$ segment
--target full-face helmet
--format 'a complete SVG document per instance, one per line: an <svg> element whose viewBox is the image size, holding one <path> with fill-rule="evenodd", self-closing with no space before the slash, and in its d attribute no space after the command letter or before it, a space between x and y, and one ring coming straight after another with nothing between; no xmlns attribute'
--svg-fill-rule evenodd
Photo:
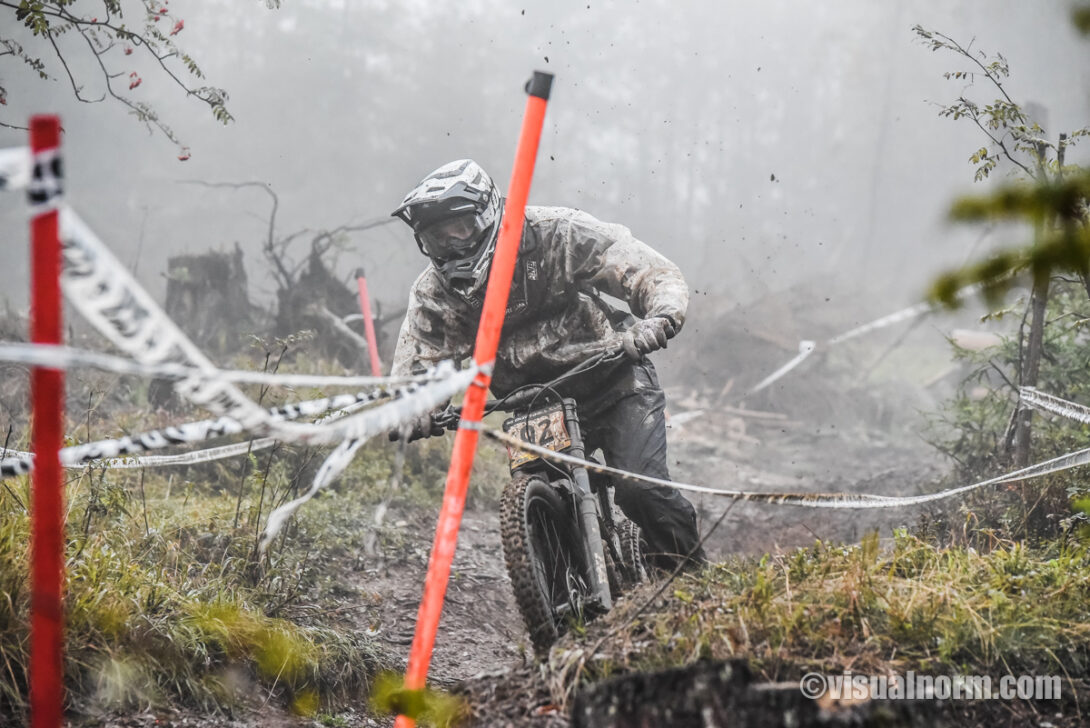
<svg viewBox="0 0 1090 728"><path fill-rule="evenodd" d="M469 302L479 302L479 293L486 283L492 256L498 236L502 201L498 190L489 175L473 160L458 160L442 166L429 174L405 196L401 204L392 214L411 226L420 250L430 258L445 286Z"/></svg>

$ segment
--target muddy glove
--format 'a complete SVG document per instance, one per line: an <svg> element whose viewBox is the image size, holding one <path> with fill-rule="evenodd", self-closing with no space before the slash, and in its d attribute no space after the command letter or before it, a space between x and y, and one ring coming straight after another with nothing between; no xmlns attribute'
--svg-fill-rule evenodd
<svg viewBox="0 0 1090 728"><path fill-rule="evenodd" d="M408 434L407 441L412 442L416 440L434 436L442 435L446 430L435 422L433 412L428 412L410 421L401 428L393 430L388 433L388 437L390 441L397 441L401 438L402 430L407 431Z"/></svg>
<svg viewBox="0 0 1090 728"><path fill-rule="evenodd" d="M668 339L673 337L676 332L676 328L671 320L665 317L653 317L639 320L623 333L622 345L626 354L634 360L639 360L647 353L666 347Z"/></svg>

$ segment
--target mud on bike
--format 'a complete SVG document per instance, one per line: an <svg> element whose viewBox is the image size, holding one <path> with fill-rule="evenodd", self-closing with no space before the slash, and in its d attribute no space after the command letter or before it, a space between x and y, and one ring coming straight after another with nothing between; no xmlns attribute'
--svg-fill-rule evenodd
<svg viewBox="0 0 1090 728"><path fill-rule="evenodd" d="M612 484L609 477L588 471L587 467L546 461L537 455L508 445L511 476L501 498L501 533L504 555L516 602L536 653L542 655L571 626L608 612L618 596L628 589L647 580L648 573L640 527L625 518L614 505ZM549 383L522 386L502 399L487 402L485 412L503 411L510 414L501 427L507 434L528 443L583 459L587 457L575 399L560 396L555 387L563 380L626 356L622 353L603 352L588 359ZM457 428L460 410L449 408L435 417L436 424L451 429Z"/></svg>

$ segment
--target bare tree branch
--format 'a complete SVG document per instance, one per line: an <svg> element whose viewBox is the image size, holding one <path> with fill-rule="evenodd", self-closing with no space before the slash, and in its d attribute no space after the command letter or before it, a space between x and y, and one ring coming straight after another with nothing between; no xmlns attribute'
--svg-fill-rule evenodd
<svg viewBox="0 0 1090 728"><path fill-rule="evenodd" d="M180 60L194 78L203 78L203 74L192 59L181 52L172 39L152 25L153 21L174 19L163 6L142 0L146 15L144 32L134 31L124 23L118 8L116 21L111 13L111 3L105 3L105 19L81 17L70 11L66 0L47 0L43 3L28 3L11 0L0 0L0 9L10 10L18 21L28 26L37 35L44 36L67 75L76 98L83 103L97 103L109 97L127 106L150 129L154 126L177 145L182 146L173 132L147 104L136 102L119 94L111 82L124 73L110 70L103 57L124 41L127 55L135 48L153 58L159 70L188 96L199 100L208 106L217 120L227 124L232 118L225 105L227 93L215 87L191 85L172 68L171 58ZM82 70L83 62L73 63L57 43L56 36L71 29L84 39L105 82L106 90L101 99L90 99L83 95L83 87L73 72ZM0 55L19 55L40 74L47 76L40 59L26 55L21 46L12 41L0 40ZM180 19L170 36L181 30L183 26Z"/></svg>
<svg viewBox="0 0 1090 728"><path fill-rule="evenodd" d="M278 243L275 238L276 217L278 212L279 202L278 196L267 183L255 181L245 182L221 182L215 183L198 180L185 180L182 184L192 184L212 188L227 188L231 189L258 188L263 190L271 197L272 205L268 220L266 240L262 247L266 256L274 265L279 284L283 287L290 287L294 279L293 275L288 271L283 262L283 255L277 251Z"/></svg>
<svg viewBox="0 0 1090 728"><path fill-rule="evenodd" d="M87 99L82 96L81 90L72 74L67 62L57 45L54 39L52 32L48 31L45 34L58 59L65 71L69 79L75 96L80 102L87 103L98 103L105 100L106 96L105 92L99 99Z"/></svg>

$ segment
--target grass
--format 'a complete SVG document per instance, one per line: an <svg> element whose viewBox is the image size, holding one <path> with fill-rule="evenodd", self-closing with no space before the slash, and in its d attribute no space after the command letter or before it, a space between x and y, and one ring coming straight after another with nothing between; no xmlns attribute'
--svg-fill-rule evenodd
<svg viewBox="0 0 1090 728"><path fill-rule="evenodd" d="M934 674L1055 674L1063 678L1066 697L1076 696L1090 677L1090 555L1082 544L1036 548L1008 541L985 553L959 546L940 548L900 530L889 548L880 549L876 532L854 547L821 544L782 555L724 563L678 579L646 614L634 614L652 591L646 588L600 624L592 624L580 647L566 646L552 652L554 691L566 697L579 685L618 673L674 667L706 659L746 658L759 676L770 681L795 680L808 671L880 675L913 671ZM596 656L586 655L586 646L600 642Z"/></svg>
<svg viewBox="0 0 1090 728"><path fill-rule="evenodd" d="M397 464L396 448L381 438L368 443L342 477L292 519L264 557L255 548L269 511L307 488L326 451L282 447L231 460L179 469L136 471L70 470L67 492L66 679L69 709L81 715L99 715L147 708L188 707L207 712L232 713L245 706L270 701L306 715L327 715L366 697L376 674L397 664L350 616L337 616L341 606L358 606L359 597L350 577L366 547L395 548L400 537L396 529L372 524L377 503L434 508L440 499L450 450L449 437L407 447L402 478L395 485L390 481ZM0 491L0 714L26 716L29 598L27 575L29 478L6 480ZM498 499L500 455L484 454L470 499L484 506ZM92 426L97 437L112 430L102 422L69 426L81 441Z"/></svg>
<svg viewBox="0 0 1090 728"><path fill-rule="evenodd" d="M133 497L137 475L94 474L78 476L68 487L69 517L65 606L67 633L66 681L71 707L83 714L180 704L212 711L230 711L255 690L306 713L367 688L372 674L385 663L380 651L364 633L322 624L302 609L320 581L313 554L320 551L327 557L354 544L326 542L343 534L362 513L332 497L316 502L311 513L322 521L296 524L297 542L280 548L265 561L253 554L254 533L247 524L233 527L235 499L228 493L205 493L178 487L162 477L146 477L143 500ZM28 518L9 493L0 496L0 665L6 679L0 682L0 702L8 713L25 710L28 606L27 567Z"/></svg>
<svg viewBox="0 0 1090 728"><path fill-rule="evenodd" d="M436 509L441 499L453 438L437 438L406 448L399 459L397 448L380 437L368 443L336 482L293 517L263 557L256 549L268 512L308 488L328 449L279 447L240 458L180 468L141 471L70 471L67 485L66 682L69 710L89 716L145 708L189 707L207 712L231 713L254 702L270 701L335 724L338 709L361 705L379 672L396 666L403 655L387 655L355 618L362 598L350 577L366 553L397 551L404 536L396 527L374 523L379 505ZM29 478L5 480L0 488L0 716L26 716L29 596L27 571ZM78 370L68 377L68 444L157 428L206 415L147 411L148 381ZM301 374L345 373L339 366L305 355L297 340L256 341L229 364L238 368L275 370L282 364ZM494 449L482 447L468 496L470 506L495 506L507 474L505 457ZM6 406L0 417L7 446L28 449L28 412ZM312 389L278 392L249 386L249 395L266 406L327 395ZM25 377L10 369L0 379L2 402L25 402Z"/></svg>

